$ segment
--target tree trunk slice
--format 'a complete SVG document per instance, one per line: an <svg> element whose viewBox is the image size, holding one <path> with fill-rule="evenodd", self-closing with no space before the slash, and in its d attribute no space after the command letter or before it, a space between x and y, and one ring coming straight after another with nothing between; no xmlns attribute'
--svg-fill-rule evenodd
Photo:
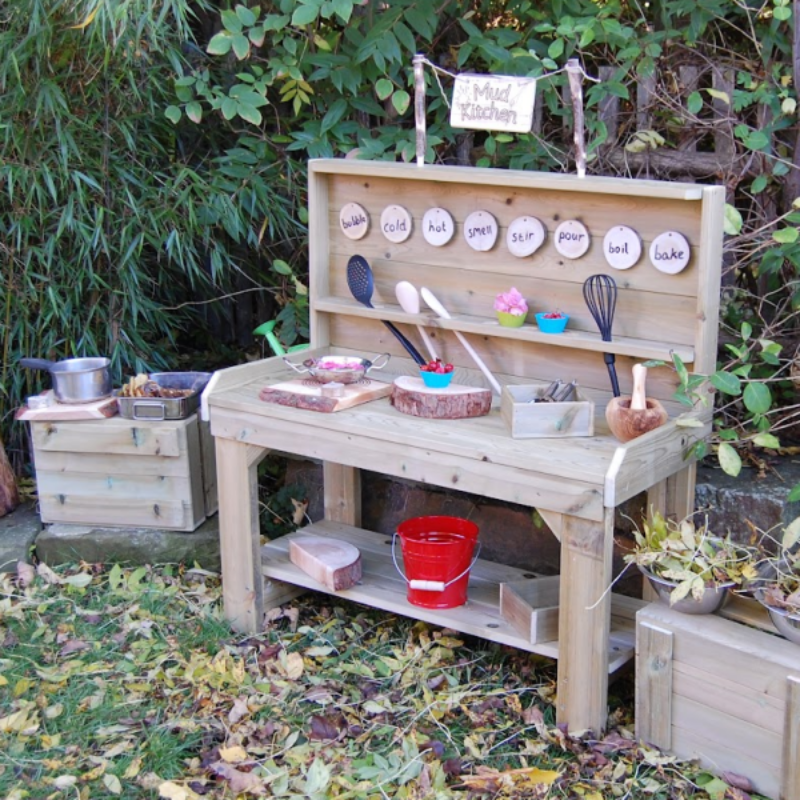
<svg viewBox="0 0 800 800"><path fill-rule="evenodd" d="M3 446L2 440L0 440L0 518L11 512L19 505L19 496L14 473Z"/></svg>
<svg viewBox="0 0 800 800"><path fill-rule="evenodd" d="M292 563L332 591L338 591L350 588L360 581L362 576L361 552L353 545L347 542L326 537L300 534L291 536L289 540L289 556Z"/></svg>
<svg viewBox="0 0 800 800"><path fill-rule="evenodd" d="M260 389L259 397L262 401L290 407L327 413L331 413L380 398L388 396L392 389L391 384L369 379L357 383L344 385L340 388L341 396L336 397L323 395L323 386L312 380L293 380Z"/></svg>
<svg viewBox="0 0 800 800"><path fill-rule="evenodd" d="M482 416L488 414L491 407L492 395L491 390L456 384L452 384L445 389L427 388L421 378L402 376L395 380L392 392L391 402L398 411L414 416L437 419L458 419Z"/></svg>

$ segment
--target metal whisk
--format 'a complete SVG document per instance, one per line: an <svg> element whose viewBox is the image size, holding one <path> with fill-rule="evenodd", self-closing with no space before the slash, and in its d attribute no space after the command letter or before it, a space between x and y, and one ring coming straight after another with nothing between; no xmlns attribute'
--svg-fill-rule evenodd
<svg viewBox="0 0 800 800"><path fill-rule="evenodd" d="M583 284L583 296L588 308L598 327L603 341L610 342L617 297L617 285L612 277L602 274L590 276ZM615 355L611 353L605 353L604 358L610 378L613 395L617 398L620 394L615 365Z"/></svg>

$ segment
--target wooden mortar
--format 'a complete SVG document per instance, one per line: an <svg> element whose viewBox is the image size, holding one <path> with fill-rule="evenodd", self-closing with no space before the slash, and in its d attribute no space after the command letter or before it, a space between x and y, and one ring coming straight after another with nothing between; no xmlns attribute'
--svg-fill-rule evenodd
<svg viewBox="0 0 800 800"><path fill-rule="evenodd" d="M646 398L645 383L647 368L637 363L633 368L633 388L631 397L613 397L606 407L606 420L614 436L622 442L627 442L664 424L669 416L659 400Z"/></svg>

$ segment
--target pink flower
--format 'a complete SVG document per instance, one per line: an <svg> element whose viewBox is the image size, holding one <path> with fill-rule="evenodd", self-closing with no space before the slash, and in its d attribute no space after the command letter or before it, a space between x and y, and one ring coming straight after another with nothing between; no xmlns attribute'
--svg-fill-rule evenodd
<svg viewBox="0 0 800 800"><path fill-rule="evenodd" d="M509 291L498 294L494 302L494 310L511 314L515 316L524 316L528 310L528 306L525 300L516 288L512 287Z"/></svg>

